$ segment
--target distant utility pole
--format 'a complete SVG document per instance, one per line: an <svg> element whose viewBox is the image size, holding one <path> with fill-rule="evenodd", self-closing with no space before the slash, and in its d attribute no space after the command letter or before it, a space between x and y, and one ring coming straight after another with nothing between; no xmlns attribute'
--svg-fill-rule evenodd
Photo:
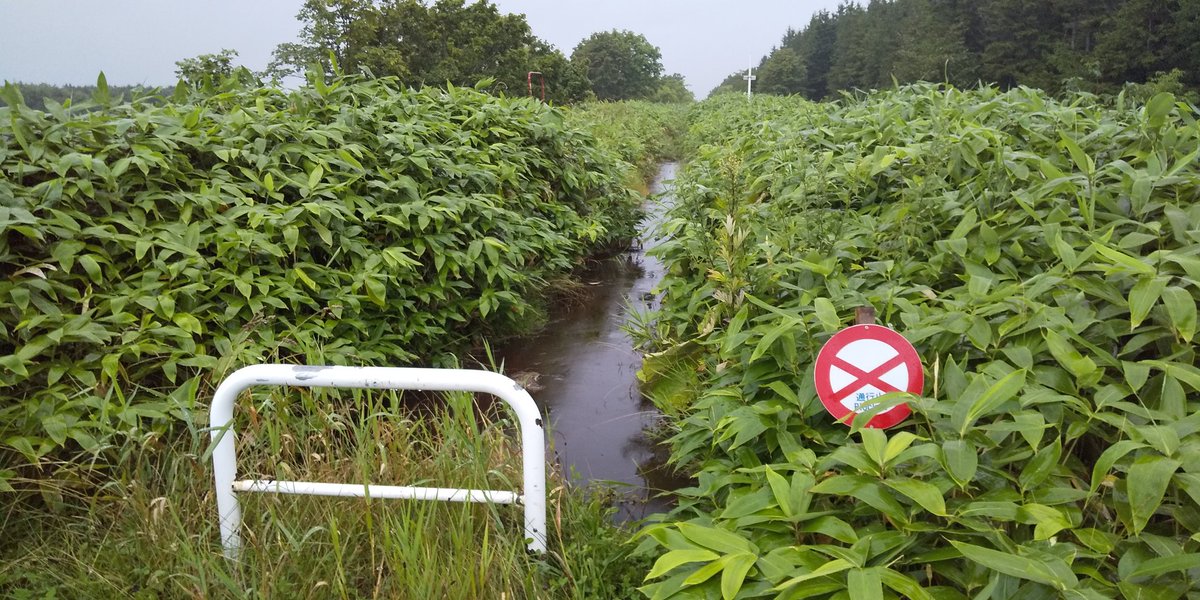
<svg viewBox="0 0 1200 600"><path fill-rule="evenodd" d="M749 100L752 96L752 91L751 87L753 81L758 78L752 74L752 58L748 63L747 74L743 78L747 83L747 89L746 93Z"/></svg>

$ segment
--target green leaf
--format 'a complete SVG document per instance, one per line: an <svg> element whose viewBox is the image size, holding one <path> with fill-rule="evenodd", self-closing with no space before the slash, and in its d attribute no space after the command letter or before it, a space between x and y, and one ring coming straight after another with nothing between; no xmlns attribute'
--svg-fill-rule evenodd
<svg viewBox="0 0 1200 600"><path fill-rule="evenodd" d="M1147 103L1145 109L1145 113L1148 125L1152 128L1159 128L1164 125L1170 112L1174 108L1175 102L1175 96L1169 92L1160 92L1151 98Z"/></svg>
<svg viewBox="0 0 1200 600"><path fill-rule="evenodd" d="M881 568L881 578L882 582L902 597L908 600L934 600L933 596L912 579L900 573L889 568Z"/></svg>
<svg viewBox="0 0 1200 600"><path fill-rule="evenodd" d="M1115 540L1118 538L1113 534L1109 533L1093 528L1076 528L1071 531L1080 542L1089 548L1103 554L1109 554L1115 547Z"/></svg>
<svg viewBox="0 0 1200 600"><path fill-rule="evenodd" d="M1130 196L1131 206L1135 214L1143 214L1152 194L1153 186L1153 182L1149 175L1144 172L1139 172L1133 183Z"/></svg>
<svg viewBox="0 0 1200 600"><path fill-rule="evenodd" d="M89 255L83 255L78 257L78 263L82 266L89 277L95 284L103 284L103 274L100 266L93 256Z"/></svg>
<svg viewBox="0 0 1200 600"><path fill-rule="evenodd" d="M688 576L682 583L686 586L697 585L710 579L719 572L725 569L726 566L733 555L726 555L708 564L701 567Z"/></svg>
<svg viewBox="0 0 1200 600"><path fill-rule="evenodd" d="M670 551L658 558L650 572L645 576L644 581L659 577L676 568L686 563L714 561L721 556L707 549L687 549Z"/></svg>
<svg viewBox="0 0 1200 600"><path fill-rule="evenodd" d="M855 567L854 564L839 558L823 564L809 573L794 577L776 586L773 591L782 591L809 580L827 576L842 572Z"/></svg>
<svg viewBox="0 0 1200 600"><path fill-rule="evenodd" d="M1106 259L1112 264L1119 267L1123 270L1138 275L1154 276L1156 273L1155 268L1138 259L1128 255L1118 250L1113 249L1094 241L1091 247L1101 256Z"/></svg>
<svg viewBox="0 0 1200 600"><path fill-rule="evenodd" d="M386 295L387 289L384 282L373 278L368 278L363 281L368 295L369 300L379 306L386 306Z"/></svg>
<svg viewBox="0 0 1200 600"><path fill-rule="evenodd" d="M1032 490L1042 483L1058 466L1062 453L1061 440L1055 438L1053 442L1040 450L1025 464L1018 477L1018 482L1022 490Z"/></svg>
<svg viewBox="0 0 1200 600"><path fill-rule="evenodd" d="M1186 342L1191 343L1197 330L1197 310L1195 301L1190 292L1181 287L1171 286L1162 290L1162 299L1172 323L1175 332Z"/></svg>
<svg viewBox="0 0 1200 600"><path fill-rule="evenodd" d="M1128 303L1130 311L1131 330L1137 328L1149 314L1154 305L1158 300L1167 283L1167 278L1161 277L1142 277L1132 288L1128 297Z"/></svg>
<svg viewBox="0 0 1200 600"><path fill-rule="evenodd" d="M881 486L879 482L863 476L841 475L835 475L820 482L811 489L811 493L832 494L848 497L865 503L892 518L901 521L907 522L907 514L904 508L895 498L889 490Z"/></svg>
<svg viewBox="0 0 1200 600"><path fill-rule="evenodd" d="M1046 562L1033 560L1029 558L1008 552L1004 552L952 540L951 544L961 552L964 557L989 569L1014 577L1048 585L1060 590L1071 589L1078 585L1078 580L1072 574L1068 579L1063 575L1070 575L1071 571L1064 563L1059 569L1052 569Z"/></svg>
<svg viewBox="0 0 1200 600"><path fill-rule="evenodd" d="M750 553L742 553L729 556L722 573L721 584L722 600L732 600L740 590L747 574L754 565L757 557Z"/></svg>
<svg viewBox="0 0 1200 600"><path fill-rule="evenodd" d="M720 351L724 354L731 354L737 345L738 335L748 317L750 304L744 304L738 311L725 328L724 343Z"/></svg>
<svg viewBox="0 0 1200 600"><path fill-rule="evenodd" d="M938 516L947 516L944 498L940 490L931 484L913 479L888 479L883 482L889 487L901 493L915 502L927 511Z"/></svg>
<svg viewBox="0 0 1200 600"><path fill-rule="evenodd" d="M885 462L885 455L887 440L886 434L882 430L876 429L861 429L859 432L863 449L870 458L874 464L880 467L880 472Z"/></svg>
<svg viewBox="0 0 1200 600"><path fill-rule="evenodd" d="M1024 521L1032 520L1036 525L1034 535L1034 541L1043 541L1048 540L1064 529L1070 529L1072 525L1071 521L1060 511L1053 507L1034 503L1022 506L1020 510Z"/></svg>
<svg viewBox="0 0 1200 600"><path fill-rule="evenodd" d="M95 103L104 106L108 105L110 103L111 99L110 93L105 74L101 71L97 77L96 88L93 93L92 98Z"/></svg>
<svg viewBox="0 0 1200 600"><path fill-rule="evenodd" d="M173 318L176 311L176 303L174 298L170 295L163 294L157 298L158 303L158 307L161 311L162 315L167 318Z"/></svg>
<svg viewBox="0 0 1200 600"><path fill-rule="evenodd" d="M883 598L882 581L879 566L869 568L857 568L849 570L847 574L847 589L850 600L876 600Z"/></svg>
<svg viewBox="0 0 1200 600"><path fill-rule="evenodd" d="M781 475L775 472L769 465L765 467L765 471L769 486L776 502L787 518L791 518L793 513L790 501L790 487L788 481Z"/></svg>
<svg viewBox="0 0 1200 600"><path fill-rule="evenodd" d="M364 170L363 165L357 159L344 149L338 149L337 154L343 161L360 171Z"/></svg>
<svg viewBox="0 0 1200 600"><path fill-rule="evenodd" d="M827 332L835 332L841 328L841 322L833 305L829 299L823 297L819 297L814 300L814 307L817 317L823 328Z"/></svg>
<svg viewBox="0 0 1200 600"><path fill-rule="evenodd" d="M324 174L324 168L320 165L316 165L308 176L307 184L309 189L314 189L320 182Z"/></svg>
<svg viewBox="0 0 1200 600"><path fill-rule="evenodd" d="M1152 558L1144 561L1126 576L1126 581L1144 577L1153 577L1167 573L1183 571L1200 568L1200 553L1188 553Z"/></svg>
<svg viewBox="0 0 1200 600"><path fill-rule="evenodd" d="M13 303L19 310L24 311L26 310L30 302L30 292L28 289L19 287L12 287L9 291L9 295Z"/></svg>
<svg viewBox="0 0 1200 600"><path fill-rule="evenodd" d="M203 328L200 321L195 317L186 313L176 313L173 318L173 322L181 329L187 332L199 335L203 334Z"/></svg>
<svg viewBox="0 0 1200 600"><path fill-rule="evenodd" d="M1064 134L1060 134L1060 139L1062 144L1068 151L1077 169L1081 172L1089 175L1095 171L1094 161L1087 155L1076 142Z"/></svg>
<svg viewBox="0 0 1200 600"><path fill-rule="evenodd" d="M24 436L12 436L5 439L4 443L20 452L26 459L35 464L43 453L37 451L34 447L31 438Z"/></svg>
<svg viewBox="0 0 1200 600"><path fill-rule="evenodd" d="M1122 361L1122 368L1126 381L1135 393L1139 391L1145 384L1149 377L1150 369L1149 365L1127 361Z"/></svg>
<svg viewBox="0 0 1200 600"><path fill-rule="evenodd" d="M1043 334L1051 353L1057 361L1076 377L1081 378L1093 374L1097 368L1096 364L1089 358L1083 356L1067 339L1051 329L1045 329Z"/></svg>
<svg viewBox="0 0 1200 600"><path fill-rule="evenodd" d="M719 552L732 554L743 552L756 552L756 548L746 539L738 535L722 529L702 526L686 522L675 524L679 531L688 539L697 544Z"/></svg>
<svg viewBox="0 0 1200 600"><path fill-rule="evenodd" d="M976 448L972 442L965 440L948 440L942 443L943 465L950 476L960 488L965 489L974 478L978 465L978 456Z"/></svg>
<svg viewBox="0 0 1200 600"><path fill-rule="evenodd" d="M61 445L65 442L69 428L64 416L59 414L46 415L41 420L42 428L55 444Z"/></svg>
<svg viewBox="0 0 1200 600"><path fill-rule="evenodd" d="M778 338L798 326L800 322L792 320L786 320L774 327L763 336L753 351L750 358L750 362L756 361L764 355Z"/></svg>
<svg viewBox="0 0 1200 600"><path fill-rule="evenodd" d="M884 464L889 463L900 455L911 446L913 442L922 438L916 435L906 431L901 431L892 435L888 441L883 457Z"/></svg>
<svg viewBox="0 0 1200 600"><path fill-rule="evenodd" d="M153 245L151 241L142 239L139 239L135 244L135 260L141 260Z"/></svg>
<svg viewBox="0 0 1200 600"><path fill-rule="evenodd" d="M1159 369L1178 380L1186 384L1194 390L1200 391L1200 369L1191 364L1170 361L1154 360L1143 360L1142 364L1153 366Z"/></svg>
<svg viewBox="0 0 1200 600"><path fill-rule="evenodd" d="M314 291L319 291L320 287L314 280L310 278L304 270L298 265L293 268L294 274L307 286Z"/></svg>
<svg viewBox="0 0 1200 600"><path fill-rule="evenodd" d="M836 517L830 516L823 516L806 522L800 527L800 531L808 533L818 533L848 544L852 544L858 541L859 538L854 528L844 521Z"/></svg>
<svg viewBox="0 0 1200 600"><path fill-rule="evenodd" d="M1095 493L1114 464L1123 457L1133 450L1146 447L1145 445L1131 440L1120 440L1105 450L1096 461L1093 467L1089 492Z"/></svg>
<svg viewBox="0 0 1200 600"><path fill-rule="evenodd" d="M1159 455L1146 455L1138 458L1130 467L1128 473L1128 493L1130 508L1132 533L1136 535L1140 533L1160 507L1168 485L1172 476L1181 465L1179 462Z"/></svg>
<svg viewBox="0 0 1200 600"><path fill-rule="evenodd" d="M959 426L959 436L966 436L967 430L981 417L991 413L1010 400L1024 387L1026 370L1020 369L1008 374L992 385L982 394L972 402L964 420Z"/></svg>

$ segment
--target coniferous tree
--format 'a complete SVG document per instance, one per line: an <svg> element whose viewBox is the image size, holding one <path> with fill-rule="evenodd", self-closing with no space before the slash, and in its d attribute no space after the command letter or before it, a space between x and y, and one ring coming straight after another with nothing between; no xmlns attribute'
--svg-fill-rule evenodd
<svg viewBox="0 0 1200 600"><path fill-rule="evenodd" d="M759 63L771 82L761 81L760 90L767 93L792 93L789 78L804 81L798 91L813 100L833 95L840 90L878 88L921 80L946 81L961 87L990 82L1006 88L1023 84L1056 93L1067 89L1113 94L1129 82L1150 82L1149 90L1183 91L1200 87L1200 0L870 0L866 5L848 0L833 13L818 12L804 29L786 31L781 44ZM715 91L742 89L741 71L728 77ZM786 65L795 65L791 74L783 72Z"/></svg>
<svg viewBox="0 0 1200 600"><path fill-rule="evenodd" d="M826 11L819 11L813 15L807 28L796 34L793 40L785 38L783 47L790 48L797 53L805 69L804 79L805 83L800 91L809 99L819 99L825 97L828 92L828 76L832 66L837 33L836 24L834 15Z"/></svg>
<svg viewBox="0 0 1200 600"><path fill-rule="evenodd" d="M902 5L903 11L897 23L900 34L895 64L892 73L899 81L949 81L957 83L970 79L968 72L973 61L968 52L964 40L964 26L957 12L953 2L945 0L909 0Z"/></svg>
<svg viewBox="0 0 1200 600"><path fill-rule="evenodd" d="M869 28L870 22L867 10L853 2L843 2L838 8L836 15L836 30L832 62L827 80L827 94L834 95L840 90L856 88L871 88L877 86L876 78L877 70L872 64L872 42Z"/></svg>
<svg viewBox="0 0 1200 600"><path fill-rule="evenodd" d="M1164 52L1164 58L1167 66L1180 69L1183 73L1183 82L1193 88L1200 88L1200 0L1178 0L1167 25L1167 43Z"/></svg>
<svg viewBox="0 0 1200 600"><path fill-rule="evenodd" d="M1158 71L1167 70L1168 36L1171 30L1171 14L1164 0L1128 0L1107 18L1098 40L1096 54L1104 80L1115 82L1145 81Z"/></svg>
<svg viewBox="0 0 1200 600"><path fill-rule="evenodd" d="M764 93L782 95L789 95L803 92L807 82L806 67L802 58L792 48L782 47L772 52L759 66L757 79L758 91Z"/></svg>

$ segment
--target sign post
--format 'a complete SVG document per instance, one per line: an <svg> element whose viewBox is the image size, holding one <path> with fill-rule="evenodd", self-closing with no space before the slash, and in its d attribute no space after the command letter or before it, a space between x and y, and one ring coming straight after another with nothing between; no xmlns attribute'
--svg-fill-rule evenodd
<svg viewBox="0 0 1200 600"><path fill-rule="evenodd" d="M815 384L817 393L827 411L837 419L850 425L857 415L875 407L874 399L887 393L896 392L923 393L923 371L920 359L913 345L894 330L880 325L860 324L845 329L835 334L820 350L815 364ZM875 428L888 428L900 423L912 413L907 404L900 404L874 416L865 426Z"/></svg>
<svg viewBox="0 0 1200 600"><path fill-rule="evenodd" d="M751 91L752 82L758 78L752 74L752 60L748 65L747 74L743 78L747 83L747 97L749 100L752 96L752 89Z"/></svg>

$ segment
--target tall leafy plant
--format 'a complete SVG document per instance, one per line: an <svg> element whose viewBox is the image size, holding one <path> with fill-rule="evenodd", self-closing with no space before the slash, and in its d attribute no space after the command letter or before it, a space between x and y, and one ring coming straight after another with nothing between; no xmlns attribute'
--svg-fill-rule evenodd
<svg viewBox="0 0 1200 600"><path fill-rule="evenodd" d="M672 460L696 474L698 485L681 491L679 509L642 532L643 549L658 556L643 591L652 598L1181 598L1200 594L1200 498L1196 484L1200 443L1200 375L1194 351L1200 272L1196 201L1200 194L1200 130L1195 109L1164 93L1132 109L1112 110L1082 98L1061 103L1033 90L963 92L945 87L918 86L820 105L792 99L722 99L702 105L693 119L699 152L679 185L680 202L666 226L673 239L659 250L669 270L660 322L648 338L662 350L646 363L650 394L676 414ZM883 399L911 402L915 416L886 433L833 423L816 398L811 367L822 341L848 323L856 307L868 304L916 345L924 358L929 384L922 397ZM744 301L721 291L731 273L739 272ZM738 231L739 269L730 266L729 231Z"/></svg>
<svg viewBox="0 0 1200 600"><path fill-rule="evenodd" d="M569 272L588 255L630 238L640 214L635 194L625 187L623 163L581 129L565 124L563 112L531 99L500 99L471 88L408 90L392 79L314 78L293 92L247 85L234 77L197 92L181 86L172 97L143 97L117 105L101 79L93 103L47 105L45 112L28 108L14 87L6 86L0 116L0 451L0 488L18 467L36 473L49 454L61 449L101 450L124 435L145 435L193 409L194 390L239 365L264 361L305 361L307 349L318 348L323 360L349 364L438 364L482 335L506 335L523 329L548 279Z"/></svg>

